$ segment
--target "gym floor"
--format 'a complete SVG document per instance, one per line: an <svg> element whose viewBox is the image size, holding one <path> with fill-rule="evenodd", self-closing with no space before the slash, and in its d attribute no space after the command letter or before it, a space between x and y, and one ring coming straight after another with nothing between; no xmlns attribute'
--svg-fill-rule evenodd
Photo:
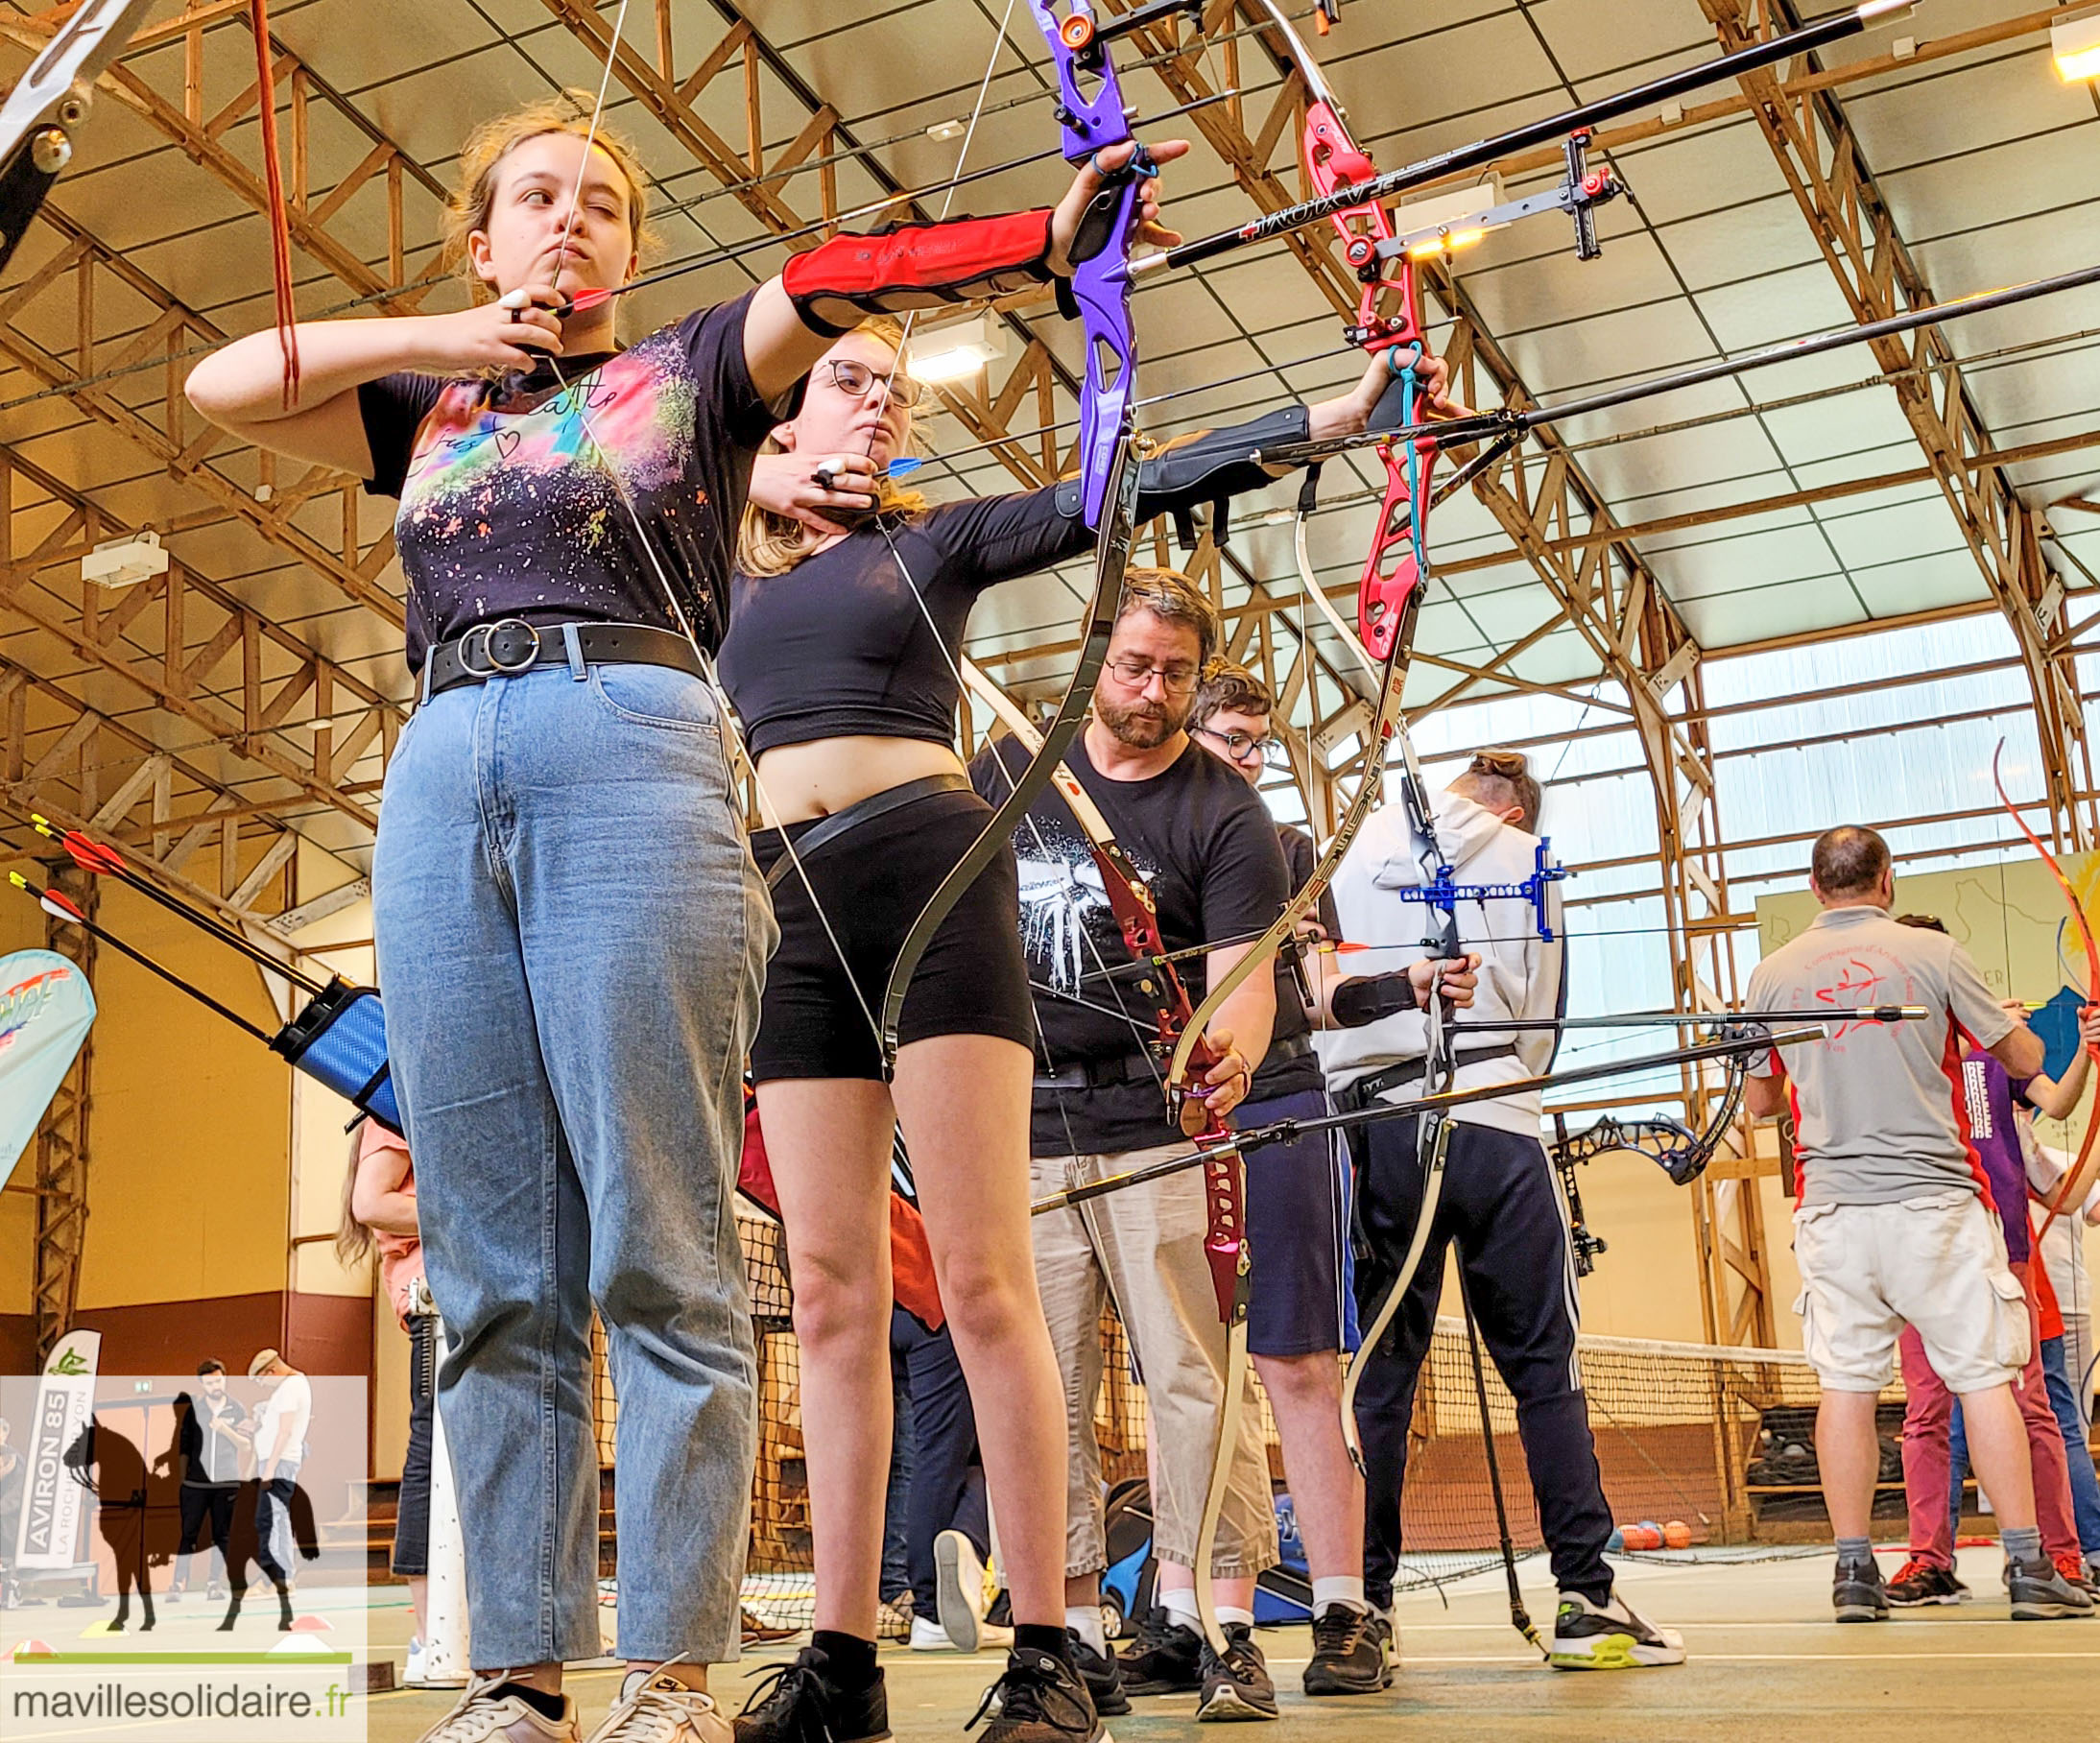
<svg viewBox="0 0 2100 1743"><path fill-rule="evenodd" d="M2001 1597L1996 1551L1964 1551L1961 1570L1977 1598L1966 1607L1897 1613L1886 1626L1839 1628L1828 1620L1828 1556L1750 1564L1712 1563L1622 1567L1621 1589L1644 1614L1682 1631L1691 1659L1683 1668L1615 1674L1550 1673L1509 1626L1499 1573L1448 1588L1448 1609L1433 1591L1403 1597L1399 1609L1401 1665L1393 1690L1374 1698L1307 1701L1297 1686L1309 1643L1303 1629L1266 1629L1257 1636L1278 1686L1283 1718L1260 1733L1267 1743L1336 1734L1338 1728L1400 1720L1420 1738L1567 1739L1609 1736L1615 1743L1758 1736L1843 1735L1849 1743L1913 1743L1921 1731L1971 1743L2062 1735L2089 1725L2100 1652L2100 1621L2012 1624ZM955 1743L998 1662L991 1654L967 1658L885 1649L892 1727L900 1743ZM403 1691L369 1702L370 1743L412 1743L446 1710L453 1697L435 1691ZM1194 1696L1144 1700L1110 1727L1118 1743L1185 1735L1193 1718ZM571 1673L586 1733L616 1699L620 1673L609 1668ZM731 1710L742 1704L745 1677L793 1653L794 1641L716 1672L715 1694ZM405 1609L382 1608L372 1614L372 1653L397 1652L407 1632ZM1550 1622L1552 1601L1540 1561L1523 1566L1535 1620ZM1900 1557L1882 1556L1892 1575Z"/></svg>

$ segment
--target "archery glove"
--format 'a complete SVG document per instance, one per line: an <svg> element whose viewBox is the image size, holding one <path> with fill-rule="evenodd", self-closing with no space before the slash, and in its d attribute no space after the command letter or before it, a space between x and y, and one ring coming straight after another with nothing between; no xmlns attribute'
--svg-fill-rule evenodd
<svg viewBox="0 0 2100 1743"><path fill-rule="evenodd" d="M1306 441L1309 431L1309 412L1303 405L1293 405L1233 426L1208 430L1142 460L1137 515L1141 521L1164 513L1173 517L1182 549L1192 549L1197 541L1193 512L1206 504L1211 506L1213 541L1222 548L1228 541L1228 503L1232 496L1262 489L1274 481L1267 468L1251 458L1257 452ZM1083 511L1083 485L1075 479L1058 486L1057 506L1067 518L1077 519Z"/></svg>
<svg viewBox="0 0 2100 1743"><path fill-rule="evenodd" d="M1334 986L1330 1000L1330 1013L1337 1026L1347 1029L1361 1028L1385 1017L1420 1009L1420 999L1405 970L1346 979Z"/></svg>

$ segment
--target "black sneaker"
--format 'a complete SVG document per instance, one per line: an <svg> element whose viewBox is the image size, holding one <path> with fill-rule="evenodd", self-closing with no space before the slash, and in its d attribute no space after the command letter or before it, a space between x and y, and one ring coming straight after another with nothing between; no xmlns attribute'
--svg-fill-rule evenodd
<svg viewBox="0 0 2100 1743"><path fill-rule="evenodd" d="M1068 1654L1087 1689L1097 1714L1101 1716L1120 1716L1133 1710L1124 1689L1117 1660L1111 1654L1096 1651L1075 1631L1067 1630Z"/></svg>
<svg viewBox="0 0 2100 1743"><path fill-rule="evenodd" d="M828 1678L829 1656L817 1647L804 1647L792 1661L776 1665L762 1676L733 1725L735 1743L878 1743L890 1737L883 1674L879 1669L867 1688L843 1690Z"/></svg>
<svg viewBox="0 0 2100 1743"><path fill-rule="evenodd" d="M1914 1557L1907 1561L1897 1576L1886 1585L1886 1601L1891 1607L1905 1608L1958 1605L1968 1601L1971 1595L1969 1588L1948 1569Z"/></svg>
<svg viewBox="0 0 2100 1743"><path fill-rule="evenodd" d="M2043 1557L2031 1562L2008 1564L2007 1585L2011 1599L2011 1615L2014 1620L2066 1619L2090 1616L2095 1609L2092 1594L2066 1579L2062 1571Z"/></svg>
<svg viewBox="0 0 2100 1743"><path fill-rule="evenodd" d="M1201 1660L1205 1647L1201 1636L1174 1621L1164 1607L1156 1607L1144 1615L1136 1644L1117 1659L1123 1691L1127 1696L1139 1697L1194 1691L1202 1687Z"/></svg>
<svg viewBox="0 0 2100 1743"><path fill-rule="evenodd" d="M1309 1696L1341 1696L1379 1691L1393 1683L1382 1634L1383 1618L1345 1604L1332 1604L1312 1622L1313 1652L1302 1675L1303 1692Z"/></svg>
<svg viewBox="0 0 2100 1743"><path fill-rule="evenodd" d="M1205 1639L1200 1646L1201 1697L1197 1713L1198 1720L1225 1721L1273 1719L1279 1717L1274 1686L1259 1647L1252 1640L1252 1629L1245 1623L1226 1623L1227 1651L1221 1658Z"/></svg>
<svg viewBox="0 0 2100 1743"><path fill-rule="evenodd" d="M1016 1648L1010 1655L1005 1672L988 1691L965 1729L969 1730L988 1719L981 1743L1106 1743L1107 1733L1098 1717L1086 1682L1064 1659L1053 1653Z"/></svg>
<svg viewBox="0 0 2100 1743"><path fill-rule="evenodd" d="M1887 1620L1889 1613L1889 1593L1876 1564L1871 1557L1864 1562L1840 1562L1835 1571L1832 1597L1836 1622L1841 1623L1862 1623Z"/></svg>

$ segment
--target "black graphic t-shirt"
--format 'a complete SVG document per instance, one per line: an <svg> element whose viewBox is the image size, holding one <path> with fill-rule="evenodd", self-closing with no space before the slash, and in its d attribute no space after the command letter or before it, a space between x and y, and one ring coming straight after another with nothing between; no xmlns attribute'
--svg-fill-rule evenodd
<svg viewBox="0 0 2100 1743"><path fill-rule="evenodd" d="M1248 1101L1269 1100L1303 1091L1324 1089L1324 1078L1318 1057L1309 1048L1287 1055L1283 1043L1309 1035L1312 1024L1304 1010L1289 945L1276 953L1277 1011L1270 1052L1256 1071ZM1280 823L1275 826L1286 866L1289 894L1294 895L1309 880L1318 857L1313 838L1298 826ZM1342 934L1331 890L1324 891L1316 903L1317 916L1329 940L1339 940ZM1304 971L1309 975L1314 971L1309 951Z"/></svg>
<svg viewBox="0 0 2100 1743"><path fill-rule="evenodd" d="M1038 1089L1033 1102L1032 1155L1116 1154L1177 1140L1163 1094L1164 1061L1148 1065L1143 1041L1157 1029L1152 1010L1130 975L1102 980L1096 970L1130 962L1084 832L1054 787L1038 799L1013 837L1020 872L1021 923L1036 992L1039 1059L1048 1070L1090 1063L1097 1082L1088 1089ZM1225 765L1194 743L1162 774L1142 781L1110 780L1092 768L1080 738L1064 757L1154 895L1168 951L1258 933L1277 916L1290 892L1274 822L1259 796ZM997 804L1029 757L1016 740L1002 737L971 762L972 784L989 802ZM1204 959L1196 956L1176 965L1193 1004L1204 996ZM1121 1063L1123 1082L1102 1082Z"/></svg>
<svg viewBox="0 0 2100 1743"><path fill-rule="evenodd" d="M792 406L770 407L759 395L744 362L747 296L673 322L618 354L561 360L569 388L529 389L400 372L361 386L358 396L373 462L368 490L400 499L394 537L408 584L407 662L419 670L428 647L482 623L514 615L536 623L592 619L678 629L663 589L668 577L704 645L716 648L726 629L728 584L736 532L757 446ZM647 549L637 536L636 513L650 537Z"/></svg>

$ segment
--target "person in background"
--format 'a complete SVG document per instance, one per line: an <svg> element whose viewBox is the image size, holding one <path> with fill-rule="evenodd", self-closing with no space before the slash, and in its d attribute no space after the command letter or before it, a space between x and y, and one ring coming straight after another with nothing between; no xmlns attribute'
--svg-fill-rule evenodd
<svg viewBox="0 0 2100 1743"><path fill-rule="evenodd" d="M1199 1719L1275 1719L1275 1690L1252 1625L1255 1578L1277 1559L1275 1513L1258 1408L1246 1403L1207 1568L1195 1563L1228 1385L1252 1391L1252 1376L1229 1367L1205 1240L1209 1209L1202 1173L1192 1168L1032 1219L1036 1272L1063 1379L1067 1458L1066 1626L1100 1711L1116 1712L1128 1697L1196 1693ZM1089 722L1063 762L1152 892L1161 942L1181 959L1189 1000L1246 955L1291 894L1272 818L1256 793L1186 733L1199 680L1222 635L1214 607L1188 578L1169 569L1130 568ZM1135 976L1105 972L1130 961L1087 832L1055 785L1032 806L1018 832L1022 921L1039 1042L1030 1124L1034 1198L1188 1154L1205 1108L1191 1101L1177 1123L1162 1092L1164 1068L1153 1050L1160 1009ZM1108 1658L1099 1600L1107 1549L1095 1407L1103 1373L1102 1312L1114 1307L1146 1383L1158 1601L1131 1653ZM1254 1063L1266 1059L1277 1003L1275 976L1265 968L1242 981L1210 1019L1209 1111L1222 1118L1246 1100ZM1027 758L1015 738L990 743L970 765L977 792L994 800ZM1200 1630L1197 1578L1208 1579L1227 1645L1216 1651ZM1441 966L1420 963L1390 991L1412 1005ZM1453 996L1470 1002L1472 963L1447 964Z"/></svg>
<svg viewBox="0 0 2100 1743"><path fill-rule="evenodd" d="M264 1349L251 1359L247 1373L270 1395L256 1415L253 1439L258 1492L254 1508L258 1564L266 1573L288 1587L292 1583L292 1497L306 1452L306 1437L312 1416L312 1393L308 1377L286 1362L275 1349ZM277 1535L278 1516L284 1521L280 1555Z"/></svg>
<svg viewBox="0 0 2100 1743"><path fill-rule="evenodd" d="M1253 1259L1248 1348L1275 1417L1312 1585L1312 1652L1301 1680L1308 1696L1373 1693L1392 1682L1384 1641L1373 1626L1364 1584L1364 1484L1348 1455L1340 1427L1342 1358L1358 1342L1349 1243L1351 1214L1349 1167L1332 1134L1320 1134L1259 1151L1245 1159L1248 1241ZM1289 948L1277 953L1277 1016L1271 1043L1236 1119L1243 1128L1331 1111L1311 1031L1318 1011L1308 1003L1302 957ZM1246 668L1219 658L1205 668L1187 728L1196 741L1256 787L1266 768L1288 762L1272 724L1274 699L1261 680ZM1319 858L1312 837L1293 824L1276 824L1292 891L1303 887ZM1340 940L1340 929L1331 891L1301 923L1301 944Z"/></svg>
<svg viewBox="0 0 2100 1743"><path fill-rule="evenodd" d="M13 1559L24 1482L21 1454L10 1445L11 1425L6 1419L0 1417L0 1610L12 1608L18 1600L18 1589L13 1567Z"/></svg>
<svg viewBox="0 0 2100 1743"><path fill-rule="evenodd" d="M2067 1448L2089 1447L2094 1353L2090 1280L2085 1254L2086 1230L2100 1222L2100 1182L2096 1182L2082 1206L2068 1206L2037 1242L2064 1323L2062 1404L2053 1377L2050 1393L2065 1435ZM2027 1146L2029 1187L2036 1203L2052 1206L2074 1159L2070 1153L2036 1141ZM2088 1584L2100 1588L2100 1561L2081 1538L2088 1556Z"/></svg>
<svg viewBox="0 0 2100 1743"><path fill-rule="evenodd" d="M981 1570L988 1536L974 1414L964 1372L945 1323L931 1329L909 1309L897 1304L892 1309L891 1352L899 1394L899 1450L907 1455L908 1469L901 1500L903 1591L910 1605L909 1644L915 1652L1011 1647L1013 1630L982 1620ZM962 1538L966 1564L979 1583L976 1604L943 1603L943 1557L956 1554L942 1541L950 1535Z"/></svg>
<svg viewBox="0 0 2100 1743"><path fill-rule="evenodd" d="M412 1687L422 1683L427 1622L428 1551L432 1468L432 1441L439 1323L425 1278L418 1230L414 1164L405 1139L376 1120L366 1119L352 1137L336 1244L337 1255L346 1268L355 1268L376 1251L381 1284L410 1343L410 1419L398 1489L391 1571L408 1583L416 1632L409 1644L403 1681Z"/></svg>
<svg viewBox="0 0 2100 1743"><path fill-rule="evenodd" d="M2028 1293L2030 1353L2017 1394L2027 1436L2039 1522L2046 1553L2067 1581L2085 1583L2078 1507L2080 1479L2049 1397L2046 1375L2052 1353L2061 1368L2061 1322L2046 1274L2032 1266L2032 1227L2027 1209L2026 1124L2036 1110L2061 1120L2074 1110L2084 1091L2088 1062L2081 1048L2060 1081L2040 1072L2016 1081L1991 1054L1972 1045L1963 1056L1963 1108L1969 1143L1983 1169L1990 1203L1998 1213L2009 1268ZM1969 1594L1952 1571L1968 1450L1959 1407L1933 1369L1915 1327L1904 1330L1899 1346L1906 1396L1903 1447L1906 1497L1911 1515L1910 1558L1889 1588L1889 1602L1898 1608L1958 1603ZM2083 1473L2089 1527L2100 1534L2100 1504L2088 1454ZM1905 915L1897 923L1945 933L1944 924L1933 917ZM2009 1000L2004 1007L2016 1020L2024 1021L2025 1006Z"/></svg>
<svg viewBox="0 0 2100 1743"><path fill-rule="evenodd" d="M2082 1247L2088 1217L2100 1207L2100 1188L2089 1190L2084 1206L2066 1206L2043 1236L2037 1226L2032 1247L2040 1262L2031 1264L2031 1276L2044 1311L2041 1363L2049 1402L2064 1445L2084 1582L2090 1589L2100 1586L2100 1469L2096 1469L2089 1446L2089 1421L2080 1408L2081 1376L2086 1373L2088 1311L2075 1314L2082 1325L2075 1348L2072 1335L2073 1304L2084 1309L2088 1300ZM2027 1173L2030 1221L2047 1221L2070 1160L2060 1153L2054 1163L2043 1157L2031 1115L2020 1113L2019 1129ZM1966 1457L1966 1439L1955 1442L1956 1453ZM1958 1414L1950 1429L1959 1438L1961 1431Z"/></svg>
<svg viewBox="0 0 2100 1743"><path fill-rule="evenodd" d="M228 1393L224 1363L208 1357L197 1369L200 1396L193 1396L179 1436L184 1467L180 1482L180 1531L176 1576L168 1597L179 1600L188 1590L190 1559L207 1516L211 1527L213 1571L205 1595L214 1602L225 1597L225 1552L232 1526L234 1505L243 1477L242 1462L253 1443L248 1413Z"/></svg>
<svg viewBox="0 0 2100 1743"><path fill-rule="evenodd" d="M1822 909L1811 927L1760 961L1747 987L1750 1008L1816 1014L1891 1000L1928 1007L1921 1021L1836 1023L1820 1039L1751 1059L1745 1102L1754 1119L1795 1110L1800 1198L1793 1240L1802 1279L1802 1344L1821 1384L1817 1427L1818 1463L1837 1551L1831 1601L1838 1623L1885 1621L1890 1599L1868 1535L1880 1458L1874 1419L1878 1395L1893 1377L1903 1325L1915 1326L1933 1373L1963 1401L1981 1476L1997 1508L2015 1619L2090 1614L2091 1597L2066 1581L2043 1552L2023 1420L2014 1392L2030 1356L2027 1294L2007 1264L2005 1242L1965 1125L1958 1033L1992 1054L2015 1080L2033 1077L2045 1060L2041 1039L1995 1001L1971 958L1952 938L1895 921L1893 860L1875 830L1847 824L1824 832L1812 848L1810 888Z"/></svg>
<svg viewBox="0 0 2100 1743"><path fill-rule="evenodd" d="M1685 1660L1682 1636L1638 1614L1619 1590L1606 1554L1612 1532L1578 1356L1580 1300L1566 1205L1540 1138L1540 1093L1522 1082L1547 1069L1552 1040L1546 1032L1496 1030L1495 1021L1550 1021L1563 1008L1564 954L1515 902L1453 900L1459 942L1481 943L1480 999L1453 1036L1454 1087L1511 1090L1457 1109L1444 1134L1447 1164L1429 1229L1417 1235L1429 1193L1420 1115L1350 1129L1356 1165L1358 1312L1369 1325L1385 1310L1413 1240L1423 1239L1422 1256L1383 1337L1364 1354L1354 1410L1367 1473L1364 1573L1381 1636L1391 1629L1417 1386L1431 1348L1450 1247L1484 1344L1514 1399L1539 1522L1558 1591L1548 1659L1557 1670L1596 1671L1677 1666ZM1420 841L1406 803L1391 800L1370 817L1336 872L1332 890L1348 943L1388 962L1423 955L1426 909L1403 898L1445 865L1459 885L1517 886L1540 867L1542 789L1520 751L1480 750L1430 803L1433 844ZM1417 1093L1431 1067L1429 1026L1420 1013L1385 1009L1366 1022L1344 980L1326 995L1334 1026L1319 1032L1320 1055L1338 1103L1352 1110Z"/></svg>

